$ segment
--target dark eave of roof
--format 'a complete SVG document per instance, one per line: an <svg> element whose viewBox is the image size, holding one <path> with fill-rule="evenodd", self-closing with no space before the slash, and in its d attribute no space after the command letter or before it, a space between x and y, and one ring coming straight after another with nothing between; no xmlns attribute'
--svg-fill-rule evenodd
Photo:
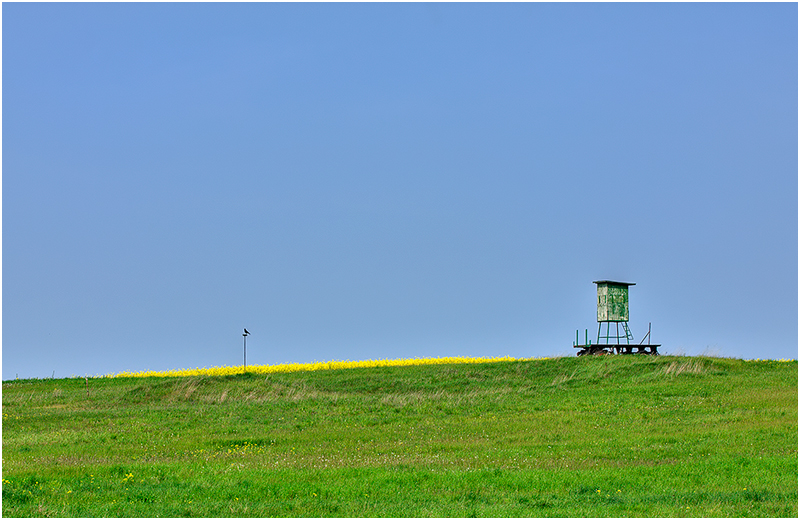
<svg viewBox="0 0 800 520"><path fill-rule="evenodd" d="M635 283L622 282L606 280L601 280L599 281L595 281L592 283L598 284L617 285L624 286L628 286L635 285Z"/></svg>

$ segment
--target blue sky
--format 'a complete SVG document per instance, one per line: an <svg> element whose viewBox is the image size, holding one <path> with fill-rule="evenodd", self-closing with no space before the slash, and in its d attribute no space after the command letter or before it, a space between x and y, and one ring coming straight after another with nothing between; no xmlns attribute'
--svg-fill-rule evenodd
<svg viewBox="0 0 800 520"><path fill-rule="evenodd" d="M2 378L45 377L242 364L242 328L248 327L247 364L444 356L572 356L575 329L597 331L594 279L636 282L630 290L631 327L637 342L651 325L663 352L751 358L797 358L798 345L798 16L796 3L378 4L7 3L2 5L3 111Z"/></svg>

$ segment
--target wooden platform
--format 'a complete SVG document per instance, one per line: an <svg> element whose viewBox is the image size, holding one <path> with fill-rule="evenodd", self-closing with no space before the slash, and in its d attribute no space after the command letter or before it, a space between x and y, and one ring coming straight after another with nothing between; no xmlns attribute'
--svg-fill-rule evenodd
<svg viewBox="0 0 800 520"><path fill-rule="evenodd" d="M659 355L658 350L659 344L593 344L589 345L575 345L574 348L582 349L577 354L578 356L589 355L627 354L636 354Z"/></svg>

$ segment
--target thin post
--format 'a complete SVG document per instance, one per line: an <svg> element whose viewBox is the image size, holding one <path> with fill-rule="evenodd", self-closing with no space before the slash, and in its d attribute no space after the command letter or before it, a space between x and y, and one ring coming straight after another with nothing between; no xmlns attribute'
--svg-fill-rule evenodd
<svg viewBox="0 0 800 520"><path fill-rule="evenodd" d="M245 328L242 330L244 331L242 335L243 335L244 351L243 350L244 359L244 363L243 368L244 372L242 373L246 373L246 337L250 334L248 330Z"/></svg>

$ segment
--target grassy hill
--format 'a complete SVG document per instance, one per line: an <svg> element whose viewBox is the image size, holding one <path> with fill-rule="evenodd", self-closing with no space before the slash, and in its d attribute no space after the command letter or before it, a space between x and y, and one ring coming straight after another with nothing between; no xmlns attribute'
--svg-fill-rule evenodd
<svg viewBox="0 0 800 520"><path fill-rule="evenodd" d="M430 516L548 517L697 516L798 517L798 380L797 363L660 356L609 356L469 364L368 368L258 375L88 379L71 379L3 381L2 516L116 517L257 516L425 517Z"/></svg>

